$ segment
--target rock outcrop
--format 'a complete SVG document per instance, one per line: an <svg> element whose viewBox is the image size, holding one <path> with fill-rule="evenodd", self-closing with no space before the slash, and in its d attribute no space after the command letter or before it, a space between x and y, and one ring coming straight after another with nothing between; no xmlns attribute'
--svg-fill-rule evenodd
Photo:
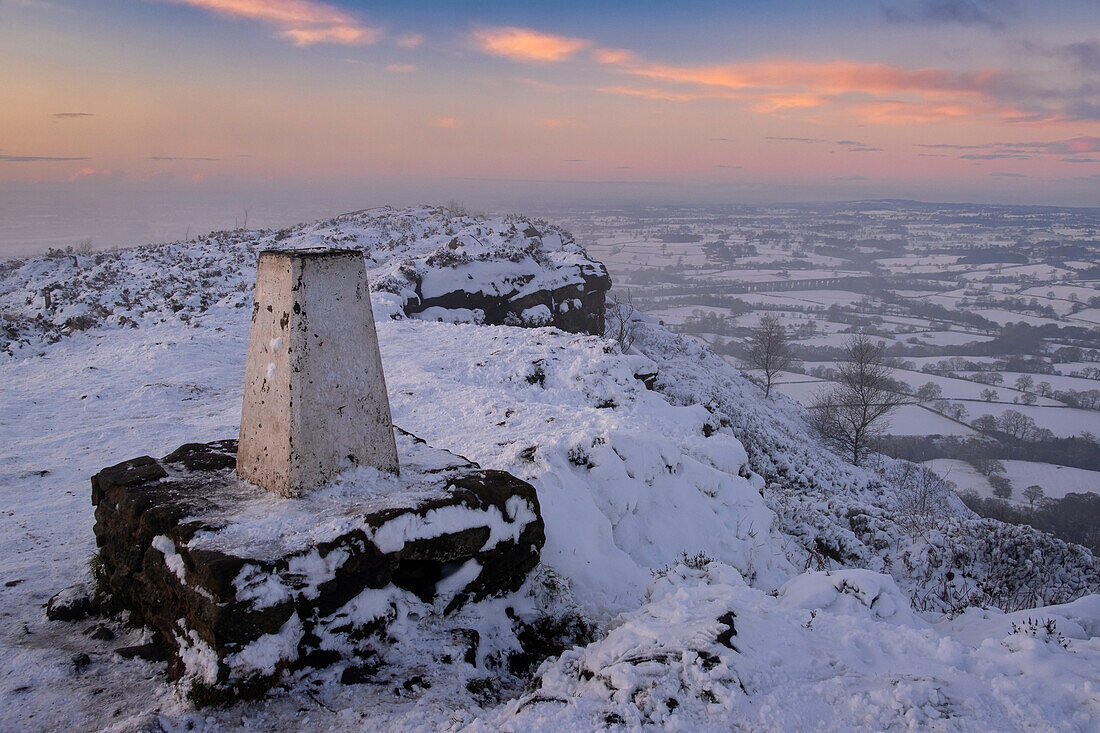
<svg viewBox="0 0 1100 733"><path fill-rule="evenodd" d="M234 473L236 440L186 445L160 460L145 456L102 470L91 479L101 584L115 610L129 610L134 621L154 628L172 649L169 676L183 680L193 700L208 703L262 694L285 670L354 661L364 641L383 632L394 616L394 600L410 593L445 614L466 601L517 589L538 561L545 534L534 487L504 472L486 470L397 430L402 469L400 478L366 468L351 469L323 489L289 500L240 480Z"/></svg>

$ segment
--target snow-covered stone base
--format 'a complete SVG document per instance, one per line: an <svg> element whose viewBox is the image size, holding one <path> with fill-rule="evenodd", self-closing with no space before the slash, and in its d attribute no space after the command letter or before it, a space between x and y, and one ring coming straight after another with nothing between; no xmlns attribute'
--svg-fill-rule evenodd
<svg viewBox="0 0 1100 733"><path fill-rule="evenodd" d="M363 467L350 469L327 486L300 498L286 499L240 480L234 473L236 441L185 445L159 461L146 456L103 470L91 479L101 584L110 597L109 609L130 611L134 621L153 627L174 651L168 674L183 681L190 696L201 704L261 694L286 670L355 661L362 643L386 630L398 604L412 596L446 614L466 602L517 589L538 562L545 532L534 487L505 472L487 470L398 430L396 437L403 472L400 477Z"/></svg>

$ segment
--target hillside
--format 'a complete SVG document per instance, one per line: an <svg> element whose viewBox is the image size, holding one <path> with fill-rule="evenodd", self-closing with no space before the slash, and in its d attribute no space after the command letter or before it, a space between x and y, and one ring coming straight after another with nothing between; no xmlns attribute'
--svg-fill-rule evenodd
<svg viewBox="0 0 1100 733"><path fill-rule="evenodd" d="M422 207L400 211L386 208L351 213L331 220L272 232L216 232L200 239L104 253L51 251L46 257L0 262L0 356L10 357L52 343L70 334L99 326L130 327L175 321L197 326L210 309L250 307L257 252L264 248L351 247L364 251L377 319L403 315L457 322L553 325L574 332L601 332L603 315L603 294L611 284L603 265L589 258L565 230L512 216L490 219L450 214L446 209Z"/></svg>
<svg viewBox="0 0 1100 733"><path fill-rule="evenodd" d="M1100 566L1088 552L1027 528L976 519L936 477L889 458L859 470L830 453L807 431L801 407L784 397L769 399L718 356L650 321L641 321L631 354L596 336L537 325L544 312L594 314L590 301L561 310L563 289L597 290L607 273L561 230L533 221L450 216L442 210L376 211L282 232L235 232L210 239L93 255L67 255L5 263L0 298L8 328L0 379L5 388L0 467L0 566L5 571L0 620L0 729L94 727L127 730L244 728L562 730L654 724L673 729L790 728L1094 729L1100 714ZM196 712L161 680L162 663L122 659L113 651L143 638L119 621L46 622L41 607L52 594L83 576L94 547L87 478L98 469L140 454L164 455L183 443L235 437L239 417L252 273L261 247L317 245L363 247L375 292L373 302L395 424L487 468L506 470L536 486L547 528L542 564L520 591L445 615L406 593L391 594L385 642L362 682L343 685L341 667L296 672L264 702ZM469 309L474 293L514 307ZM638 378L657 372L653 390Z"/></svg>

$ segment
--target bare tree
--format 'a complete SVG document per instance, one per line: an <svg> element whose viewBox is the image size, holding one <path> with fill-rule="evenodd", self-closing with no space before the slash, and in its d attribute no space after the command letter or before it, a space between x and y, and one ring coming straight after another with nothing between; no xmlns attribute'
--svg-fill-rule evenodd
<svg viewBox="0 0 1100 733"><path fill-rule="evenodd" d="M1033 510L1035 502L1041 500L1045 495L1044 489L1037 485L1031 485L1023 490L1023 495L1029 502L1030 506Z"/></svg>
<svg viewBox="0 0 1100 733"><path fill-rule="evenodd" d="M627 353L634 341L637 325L634 320L635 309L632 302L632 292L628 289L625 295L618 293L611 294L611 303L605 308L605 327L604 336L617 342L622 353Z"/></svg>
<svg viewBox="0 0 1100 733"><path fill-rule="evenodd" d="M1036 424L1033 418L1017 411L1013 410L1007 410L996 418L997 429L1017 440L1028 440L1036 428Z"/></svg>
<svg viewBox="0 0 1100 733"><path fill-rule="evenodd" d="M899 520L910 530L914 532L924 533L942 524L942 519L946 512L947 498L952 490L946 481L927 466L906 461L872 461L870 467L887 481L896 491L895 497Z"/></svg>
<svg viewBox="0 0 1100 733"><path fill-rule="evenodd" d="M1012 485L1009 479L1005 476L1001 474L994 474L987 477L992 488L994 496L1006 500L1012 497Z"/></svg>
<svg viewBox="0 0 1100 733"><path fill-rule="evenodd" d="M997 430L996 418L990 414L984 414L975 419L971 425L975 429L984 434L992 433Z"/></svg>
<svg viewBox="0 0 1100 733"><path fill-rule="evenodd" d="M973 460L973 465L977 472L984 476L988 477L994 474L1001 474L1005 473L1005 468L1002 462L996 459L983 457L979 457Z"/></svg>
<svg viewBox="0 0 1100 733"><path fill-rule="evenodd" d="M743 361L748 368L761 371L763 375L765 398L770 397L770 391L777 375L791 367L795 361L794 354L785 330L778 317L772 314L767 314L760 318L759 326L750 334L744 349Z"/></svg>
<svg viewBox="0 0 1100 733"><path fill-rule="evenodd" d="M854 464L859 465L870 450L874 441L887 426L889 416L907 399L890 376L890 369L884 364L883 346L873 343L867 334L857 334L850 338L845 347L845 358L839 365L836 383L816 396L810 406L811 418L814 426L826 441L849 456Z"/></svg>
<svg viewBox="0 0 1100 733"><path fill-rule="evenodd" d="M929 402L937 400L941 398L943 394L942 386L934 382L929 381L916 390L915 395L919 402Z"/></svg>
<svg viewBox="0 0 1100 733"><path fill-rule="evenodd" d="M966 407L960 403L950 403L945 413L946 414L953 419L962 422L968 414L968 411Z"/></svg>

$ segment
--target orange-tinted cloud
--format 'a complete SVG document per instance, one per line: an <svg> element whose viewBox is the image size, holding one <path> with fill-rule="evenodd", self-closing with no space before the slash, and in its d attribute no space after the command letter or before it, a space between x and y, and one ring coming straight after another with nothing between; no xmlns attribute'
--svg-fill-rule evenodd
<svg viewBox="0 0 1100 733"><path fill-rule="evenodd" d="M944 121L955 119L971 119L984 116L996 116L997 108L988 105L982 106L956 101L939 101L927 100L915 101L885 100L872 101L853 105L851 111L865 121L878 124L914 124Z"/></svg>
<svg viewBox="0 0 1100 733"><path fill-rule="evenodd" d="M814 109L837 109L875 124L903 124L977 118L1038 122L1063 118L1055 108L1023 112L1013 94L1024 100L1033 90L1015 86L1008 73L997 70L962 71L934 68L912 69L897 66L841 60L814 62L792 59L767 59L726 65L684 66L650 63L626 52L596 52L593 57L609 69L662 85L657 87L610 86L601 91L674 101L688 101L705 98L745 99L753 112L768 114Z"/></svg>
<svg viewBox="0 0 1100 733"><path fill-rule="evenodd" d="M751 106L752 111L760 113L769 113L792 109L801 109L822 106L830 100L826 97L816 93L796 92L794 93L768 94L760 96Z"/></svg>
<svg viewBox="0 0 1100 733"><path fill-rule="evenodd" d="M626 85L613 85L602 87L597 90L604 93L638 97L651 100L680 102L693 101L716 96L704 94L680 92L654 87L638 87Z"/></svg>
<svg viewBox="0 0 1100 733"><path fill-rule="evenodd" d="M346 12L330 5L312 0L162 0L168 2L192 6L220 14L272 24L279 28L280 34L300 46L322 43L355 44L374 42L381 34L380 30L365 25Z"/></svg>
<svg viewBox="0 0 1100 733"><path fill-rule="evenodd" d="M451 117L442 117L436 119L432 122L432 126L441 129L456 129L462 127L463 123L462 120Z"/></svg>
<svg viewBox="0 0 1100 733"><path fill-rule="evenodd" d="M818 93L835 95L849 93L890 94L913 92L937 94L952 93L981 93L999 77L997 71L959 72L941 69L908 69L895 66L844 61L814 62L786 59L775 59L720 66L691 67L631 62L619 65L624 72L654 80L734 90L758 89L763 90L803 89Z"/></svg>
<svg viewBox="0 0 1100 733"><path fill-rule="evenodd" d="M597 91L663 101L684 102L706 99L743 100L752 112L801 117L812 111L817 119L839 114L863 122L894 125L942 121L994 121L1037 124L1100 120L1100 89L1093 85L1065 86L1059 78L1048 78L1044 87L1037 82L1041 78L1008 69L911 68L899 65L837 59L818 61L787 58L758 59L727 64L683 65L652 62L627 49L599 47L588 39L559 36L524 28L507 27L476 30L474 37L483 52L516 60L554 62L580 58L611 73L644 80L644 84L602 84Z"/></svg>
<svg viewBox="0 0 1100 733"><path fill-rule="evenodd" d="M637 57L631 50L619 49L600 48L593 51L593 57L598 63L612 65L624 65L636 62Z"/></svg>
<svg viewBox="0 0 1100 733"><path fill-rule="evenodd" d="M481 51L489 54L524 61L553 62L565 61L590 44L587 40L548 34L528 29L515 27L498 27L475 30L472 34Z"/></svg>

